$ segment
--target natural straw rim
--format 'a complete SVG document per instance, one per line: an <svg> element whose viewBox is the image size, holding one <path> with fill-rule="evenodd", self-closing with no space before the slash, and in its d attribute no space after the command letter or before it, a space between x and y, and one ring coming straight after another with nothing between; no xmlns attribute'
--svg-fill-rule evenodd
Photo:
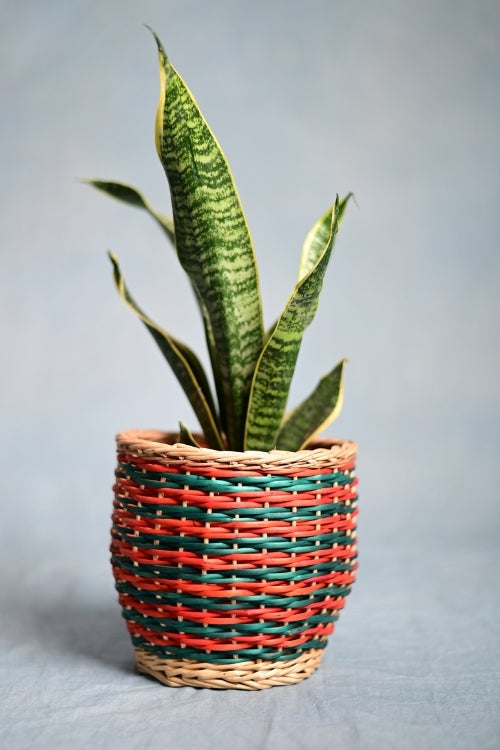
<svg viewBox="0 0 500 750"><path fill-rule="evenodd" d="M270 451L222 451L205 447L194 447L176 441L176 434L157 430L132 429L118 434L116 438L118 452L141 457L153 457L159 464L172 465L213 466L238 470L250 470L269 471L298 468L332 468L354 462L357 452L357 445L354 441L324 438L315 440L308 448L293 452L274 449ZM196 440L202 440L201 435L195 435Z"/></svg>
<svg viewBox="0 0 500 750"><path fill-rule="evenodd" d="M295 684L309 677L319 666L324 654L324 649L310 649L294 659L282 662L277 662L262 660L242 662L233 665L229 664L217 665L184 659L169 660L161 659L148 651L135 647L137 669L141 672L151 676L169 687L190 686L200 688L254 690L260 690L273 687Z"/></svg>

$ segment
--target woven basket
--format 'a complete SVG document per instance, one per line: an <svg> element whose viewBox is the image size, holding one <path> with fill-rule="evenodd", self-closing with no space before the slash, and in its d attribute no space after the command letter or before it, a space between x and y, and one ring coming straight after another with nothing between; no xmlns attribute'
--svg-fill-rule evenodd
<svg viewBox="0 0 500 750"><path fill-rule="evenodd" d="M299 682L317 669L329 637L354 580L356 565L356 483L354 471L357 444L347 441L318 441L305 451L225 452L173 443L174 436L154 431L130 431L117 436L118 457L111 547L113 571L120 603L134 647L138 669L169 686L186 685L215 688L260 689Z"/></svg>

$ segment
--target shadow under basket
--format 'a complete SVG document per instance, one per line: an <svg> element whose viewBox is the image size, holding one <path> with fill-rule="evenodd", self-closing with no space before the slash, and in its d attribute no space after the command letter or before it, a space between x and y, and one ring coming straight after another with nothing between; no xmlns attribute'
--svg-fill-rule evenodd
<svg viewBox="0 0 500 750"><path fill-rule="evenodd" d="M309 676L319 665L328 639L356 576L356 480L354 470L357 447L352 441L321 440L298 452L225 452L175 443L175 436L155 431L127 431L117 436L117 462L111 550L113 571L121 607L133 643L138 669L167 685L251 690L293 684Z"/></svg>

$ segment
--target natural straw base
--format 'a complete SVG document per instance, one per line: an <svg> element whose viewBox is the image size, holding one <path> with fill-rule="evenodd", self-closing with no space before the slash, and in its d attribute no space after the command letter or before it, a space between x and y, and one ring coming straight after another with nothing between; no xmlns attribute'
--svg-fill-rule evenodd
<svg viewBox="0 0 500 750"><path fill-rule="evenodd" d="M135 648L137 667L140 672L151 676L169 687L191 686L201 688L252 690L266 689L271 687L295 684L310 676L318 668L325 649L310 649L297 658L281 662L261 660L254 662L250 661L220 665L186 659L162 659L150 652L139 648Z"/></svg>

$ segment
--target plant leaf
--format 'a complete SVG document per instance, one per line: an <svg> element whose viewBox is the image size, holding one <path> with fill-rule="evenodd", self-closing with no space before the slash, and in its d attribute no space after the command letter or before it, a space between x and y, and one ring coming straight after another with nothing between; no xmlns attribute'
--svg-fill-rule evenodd
<svg viewBox="0 0 500 750"><path fill-rule="evenodd" d="M219 449L225 448L218 428L215 408L211 394L209 384L202 366L195 354L185 345L158 326L142 311L134 300L127 288L117 258L110 252L109 255L113 268L114 280L120 295L125 302L140 318L156 342L172 369L189 400L194 410L210 446Z"/></svg>
<svg viewBox="0 0 500 750"><path fill-rule="evenodd" d="M245 416L253 373L263 345L263 330L261 304L254 250L245 218L231 173L224 154L184 82L170 63L156 34L160 67L160 98L156 121L156 147L170 185L178 257L205 305L217 354L215 375L221 413L230 449L242 448Z"/></svg>
<svg viewBox="0 0 500 750"><path fill-rule="evenodd" d="M307 273L313 268L324 248L326 241L328 240L329 228L328 224L324 222L324 215L316 223L309 232L304 242L299 265L298 281L304 278ZM347 203L354 193L350 193L339 202L337 229L340 228ZM275 329L278 321L276 319L266 332L265 337L266 342Z"/></svg>
<svg viewBox="0 0 500 750"><path fill-rule="evenodd" d="M86 183L91 185L111 196L127 204L144 209L160 226L171 242L175 244L173 219L167 217L160 213L155 211L144 197L133 187L123 183L98 180L85 180Z"/></svg>
<svg viewBox="0 0 500 750"><path fill-rule="evenodd" d="M277 448L282 450L297 451L306 446L314 436L326 428L340 413L343 403L343 372L347 359L342 359L332 370L321 378L313 392L284 418L279 430L276 442Z"/></svg>
<svg viewBox="0 0 500 750"><path fill-rule="evenodd" d="M276 439L285 409L291 382L304 331L314 318L325 272L333 249L338 222L339 199L315 226L317 234L326 239L322 251L313 267L296 285L281 316L266 343L258 363L252 384L248 409L244 446L244 450L269 450L276 446Z"/></svg>
<svg viewBox="0 0 500 750"><path fill-rule="evenodd" d="M200 447L199 443L196 440L187 426L181 421L179 424L179 442L188 445L195 447Z"/></svg>
<svg viewBox="0 0 500 750"><path fill-rule="evenodd" d="M86 180L85 182L93 186L111 196L132 206L143 208L160 226L170 241L175 247L174 224L173 219L165 216L154 210L143 196L133 187L123 183L98 180ZM210 320L205 306L203 301L199 296L196 289L192 288L199 306L204 326L207 345L209 351L213 372L218 373L217 358L217 354L213 334L210 327Z"/></svg>
<svg viewBox="0 0 500 750"><path fill-rule="evenodd" d="M304 278L312 269L317 262L324 249L326 243L328 239L329 229L328 224L324 221L325 216L321 217L311 229L305 239L302 250L299 266L298 281ZM337 213L337 230L340 228L347 204L352 195L354 194L350 193L339 202Z"/></svg>

